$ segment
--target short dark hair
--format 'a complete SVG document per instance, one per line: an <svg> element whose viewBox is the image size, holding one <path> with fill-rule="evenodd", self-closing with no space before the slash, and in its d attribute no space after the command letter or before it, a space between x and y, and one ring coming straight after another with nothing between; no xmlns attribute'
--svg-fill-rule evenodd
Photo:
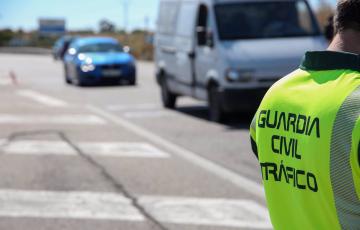
<svg viewBox="0 0 360 230"><path fill-rule="evenodd" d="M334 19L334 24L335 30L336 32L340 32L349 29L355 30L360 32L360 0L339 0L337 7L336 13Z"/></svg>

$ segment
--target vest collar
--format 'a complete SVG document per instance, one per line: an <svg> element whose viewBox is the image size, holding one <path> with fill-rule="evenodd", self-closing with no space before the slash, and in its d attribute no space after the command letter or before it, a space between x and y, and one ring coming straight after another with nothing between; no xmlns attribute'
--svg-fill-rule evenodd
<svg viewBox="0 0 360 230"><path fill-rule="evenodd" d="M327 70L332 70L347 69L360 72L360 56L352 53L343 52L325 51L315 51L311 52L307 52L304 57L300 66L301 69L310 71L312 70L316 71Z"/></svg>

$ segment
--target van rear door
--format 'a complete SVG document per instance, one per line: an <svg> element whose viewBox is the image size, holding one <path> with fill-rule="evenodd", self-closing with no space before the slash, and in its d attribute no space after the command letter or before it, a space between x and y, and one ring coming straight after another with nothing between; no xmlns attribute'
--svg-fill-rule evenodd
<svg viewBox="0 0 360 230"><path fill-rule="evenodd" d="M184 85L193 86L194 82L194 57L195 59L194 50L195 27L197 4L196 2L191 2L183 1L180 6L178 14L176 29L175 47L177 51L176 54L176 81Z"/></svg>

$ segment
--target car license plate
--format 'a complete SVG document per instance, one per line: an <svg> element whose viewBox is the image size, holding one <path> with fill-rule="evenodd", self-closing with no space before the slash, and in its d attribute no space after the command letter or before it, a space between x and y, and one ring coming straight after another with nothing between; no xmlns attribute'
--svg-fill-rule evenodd
<svg viewBox="0 0 360 230"><path fill-rule="evenodd" d="M114 69L112 70L103 70L103 72L102 72L105 77L119 77L121 74L121 70Z"/></svg>

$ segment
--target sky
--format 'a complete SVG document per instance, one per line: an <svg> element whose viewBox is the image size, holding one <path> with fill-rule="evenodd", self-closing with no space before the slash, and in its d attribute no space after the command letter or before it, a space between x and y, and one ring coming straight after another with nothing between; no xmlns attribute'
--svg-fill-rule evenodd
<svg viewBox="0 0 360 230"><path fill-rule="evenodd" d="M90 29L97 30L100 19L106 19L114 23L118 29L123 29L125 24L124 9L124 3L128 2L128 30L141 29L148 25L150 29L155 29L159 0L55 0L0 0L0 29L5 28L31 30L38 28L38 18L58 18L66 20L67 29L73 30L80 29ZM318 0L310 0L311 4L316 7ZM327 0L334 5L336 0Z"/></svg>

